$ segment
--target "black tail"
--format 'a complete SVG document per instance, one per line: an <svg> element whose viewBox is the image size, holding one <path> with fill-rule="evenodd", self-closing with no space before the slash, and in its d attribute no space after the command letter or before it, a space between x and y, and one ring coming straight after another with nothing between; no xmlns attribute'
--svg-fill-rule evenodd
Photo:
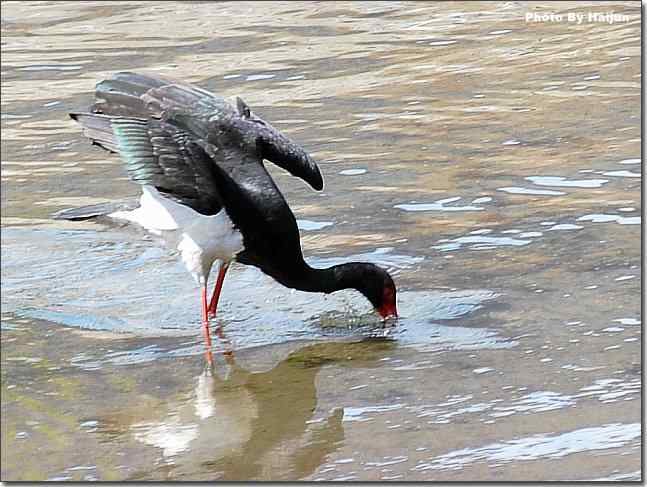
<svg viewBox="0 0 647 487"><path fill-rule="evenodd" d="M134 199L132 200L117 202L109 202L85 206L77 208L72 208L61 210L51 215L53 219L60 220L80 221L94 219L107 216L111 213L118 211L128 211L132 210L138 206L138 201Z"/></svg>

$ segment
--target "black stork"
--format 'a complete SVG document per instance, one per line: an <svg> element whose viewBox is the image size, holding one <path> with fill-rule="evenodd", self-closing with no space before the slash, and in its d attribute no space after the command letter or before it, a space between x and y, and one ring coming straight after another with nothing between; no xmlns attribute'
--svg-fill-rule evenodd
<svg viewBox="0 0 647 487"><path fill-rule="evenodd" d="M206 343L210 349L209 319L215 316L225 274L232 261L255 266L285 286L303 291L328 293L351 288L358 290L368 299L382 318L397 317L395 285L390 275L380 267L369 263L351 262L322 269L310 267L303 259L296 219L262 162L268 160L307 182L315 190L323 190L323 179L317 164L304 150L258 116L238 97L234 106L221 97L191 84L123 71L97 84L95 101L88 113L70 113L71 117L82 125L84 134L96 145L121 156L131 180L142 185L142 195L136 210L111 212L110 217L137 223L178 250L184 263L201 288L202 320ZM219 261L219 272L211 300L207 301L207 283L212 264Z"/></svg>

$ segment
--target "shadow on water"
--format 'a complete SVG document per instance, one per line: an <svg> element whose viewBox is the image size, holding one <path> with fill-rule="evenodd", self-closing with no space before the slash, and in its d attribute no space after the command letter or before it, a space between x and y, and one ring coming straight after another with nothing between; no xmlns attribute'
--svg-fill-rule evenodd
<svg viewBox="0 0 647 487"><path fill-rule="evenodd" d="M325 366L334 364L343 367L375 367L396 345L390 340L368 339L352 343L323 343L304 346L291 353L268 371L252 372L239 365L234 355L219 355L212 365L205 365L204 371L192 380L193 390L177 393L158 408L150 409L144 414L135 414L123 407L99 419L98 436L105 435L111 443L119 436L127 435L146 445L158 448L161 454L156 470L163 471L172 479L205 478L224 480L252 480L265 478L270 473L276 481L308 477L324 462L325 457L336 450L344 441L343 408L335 408L314 419L318 404L317 376ZM150 471L141 470L134 473L129 480L158 477ZM134 417L136 421L128 423L128 418ZM160 410L167 410L159 419Z"/></svg>

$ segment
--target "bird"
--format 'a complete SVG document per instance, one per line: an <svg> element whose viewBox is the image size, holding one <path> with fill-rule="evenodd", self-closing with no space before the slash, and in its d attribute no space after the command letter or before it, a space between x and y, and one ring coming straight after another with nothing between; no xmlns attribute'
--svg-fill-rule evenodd
<svg viewBox="0 0 647 487"><path fill-rule="evenodd" d="M168 78L131 72L118 72L96 85L94 102L87 111L71 112L70 117L81 125L83 134L96 146L119 155L131 180L141 186L142 191L137 208L110 212L111 219L138 224L152 234L162 237L166 244L175 249L200 288L202 323L206 346L211 347L209 320L215 318L225 276L232 261L256 267L286 287L309 292L331 293L342 289L355 289L364 295L384 320L397 316L396 285L387 270L371 263L351 262L324 268L313 268L304 261L295 216L265 166L263 161L269 161L310 185L314 190L321 191L324 185L322 174L316 162L306 151L259 116L239 97L233 102L193 84ZM218 274L211 298L207 300L208 279L214 262L218 264Z"/></svg>

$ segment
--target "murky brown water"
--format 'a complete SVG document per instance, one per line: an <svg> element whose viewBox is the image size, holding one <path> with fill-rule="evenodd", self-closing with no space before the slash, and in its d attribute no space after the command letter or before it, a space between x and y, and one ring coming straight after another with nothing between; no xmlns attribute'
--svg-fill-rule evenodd
<svg viewBox="0 0 647 487"><path fill-rule="evenodd" d="M2 480L174 479L541 480L640 478L641 309L640 213L640 4L631 2L593 3L476 2L462 3L342 2L200 3L2 2ZM189 274L156 243L122 230L86 223L62 223L49 219L55 210L130 197L137 193L116 159L90 147L66 113L89 105L95 83L115 71L128 69L183 78L227 96L241 95L260 114L304 145L320 162L328 185L321 195L271 167L301 223L304 250L316 266L356 257L387 265L397 277L402 318L396 328L378 330L365 302L351 291L326 297L288 291L252 269L235 266L226 282L220 319L232 358L218 353L213 371L204 366L197 293ZM569 14L612 11L630 16L628 23L525 22L526 12Z"/></svg>

